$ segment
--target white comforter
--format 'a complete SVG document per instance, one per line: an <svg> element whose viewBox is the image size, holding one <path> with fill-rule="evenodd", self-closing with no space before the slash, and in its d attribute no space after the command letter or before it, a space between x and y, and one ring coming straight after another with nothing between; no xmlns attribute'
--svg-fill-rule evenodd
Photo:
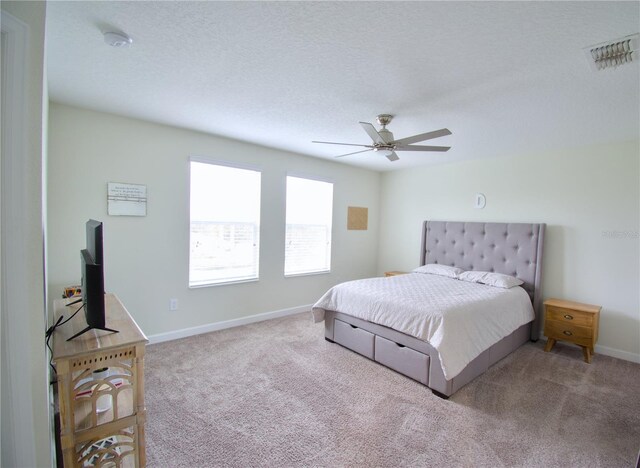
<svg viewBox="0 0 640 468"><path fill-rule="evenodd" d="M465 366L482 352L523 325L535 319L529 295L520 287L505 289L429 274L411 273L387 278L375 278L352 281L333 286L312 308L315 322L324 320L324 310L338 311L371 322L385 326L426 341L438 351L445 377L449 380L461 372Z"/></svg>

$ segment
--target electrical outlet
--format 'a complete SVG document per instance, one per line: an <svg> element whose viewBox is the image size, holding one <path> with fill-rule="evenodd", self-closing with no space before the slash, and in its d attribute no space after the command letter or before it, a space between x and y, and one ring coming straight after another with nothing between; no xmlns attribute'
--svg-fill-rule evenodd
<svg viewBox="0 0 640 468"><path fill-rule="evenodd" d="M178 309L178 299L176 298L171 298L170 301L170 311L177 311Z"/></svg>

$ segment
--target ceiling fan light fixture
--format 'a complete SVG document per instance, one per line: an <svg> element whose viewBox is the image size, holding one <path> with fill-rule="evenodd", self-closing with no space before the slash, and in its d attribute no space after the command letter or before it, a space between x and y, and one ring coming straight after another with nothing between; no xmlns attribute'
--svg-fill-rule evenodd
<svg viewBox="0 0 640 468"><path fill-rule="evenodd" d="M311 141L314 143L363 147L368 149L362 150L339 155L334 157L338 158L371 151L381 154L391 162L396 161L400 159L395 151L431 151L444 152L448 151L451 147L439 146L412 145L415 143L445 136L452 134L451 131L445 128L438 130L424 133L396 140L392 133L386 128L393 116L389 114L379 114L377 119L382 128L378 131L371 123L359 121L359 123L363 129L372 140L372 144L362 144L321 141Z"/></svg>

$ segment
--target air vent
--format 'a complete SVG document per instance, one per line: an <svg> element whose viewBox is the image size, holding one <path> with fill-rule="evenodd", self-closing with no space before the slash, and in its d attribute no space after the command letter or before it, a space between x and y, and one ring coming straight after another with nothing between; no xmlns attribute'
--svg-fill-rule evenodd
<svg viewBox="0 0 640 468"><path fill-rule="evenodd" d="M584 49L591 66L595 70L599 70L610 69L639 60L638 52L639 34L634 34L623 38L590 46Z"/></svg>

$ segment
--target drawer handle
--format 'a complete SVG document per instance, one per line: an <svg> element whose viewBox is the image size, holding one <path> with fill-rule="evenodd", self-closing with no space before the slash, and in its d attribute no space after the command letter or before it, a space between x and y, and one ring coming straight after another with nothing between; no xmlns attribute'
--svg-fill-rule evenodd
<svg viewBox="0 0 640 468"><path fill-rule="evenodd" d="M572 334L572 332L570 331L565 330L564 332L563 330L563 334L568 335L566 336L571 336Z"/></svg>
<svg viewBox="0 0 640 468"><path fill-rule="evenodd" d="M359 328L357 326L350 324L349 324L351 328L355 329Z"/></svg>
<svg viewBox="0 0 640 468"><path fill-rule="evenodd" d="M405 348L405 345L399 344L401 343L396 343L397 346L401 348Z"/></svg>
<svg viewBox="0 0 640 468"><path fill-rule="evenodd" d="M573 316L568 314L564 315L564 318L568 320L572 320L573 318Z"/></svg>

